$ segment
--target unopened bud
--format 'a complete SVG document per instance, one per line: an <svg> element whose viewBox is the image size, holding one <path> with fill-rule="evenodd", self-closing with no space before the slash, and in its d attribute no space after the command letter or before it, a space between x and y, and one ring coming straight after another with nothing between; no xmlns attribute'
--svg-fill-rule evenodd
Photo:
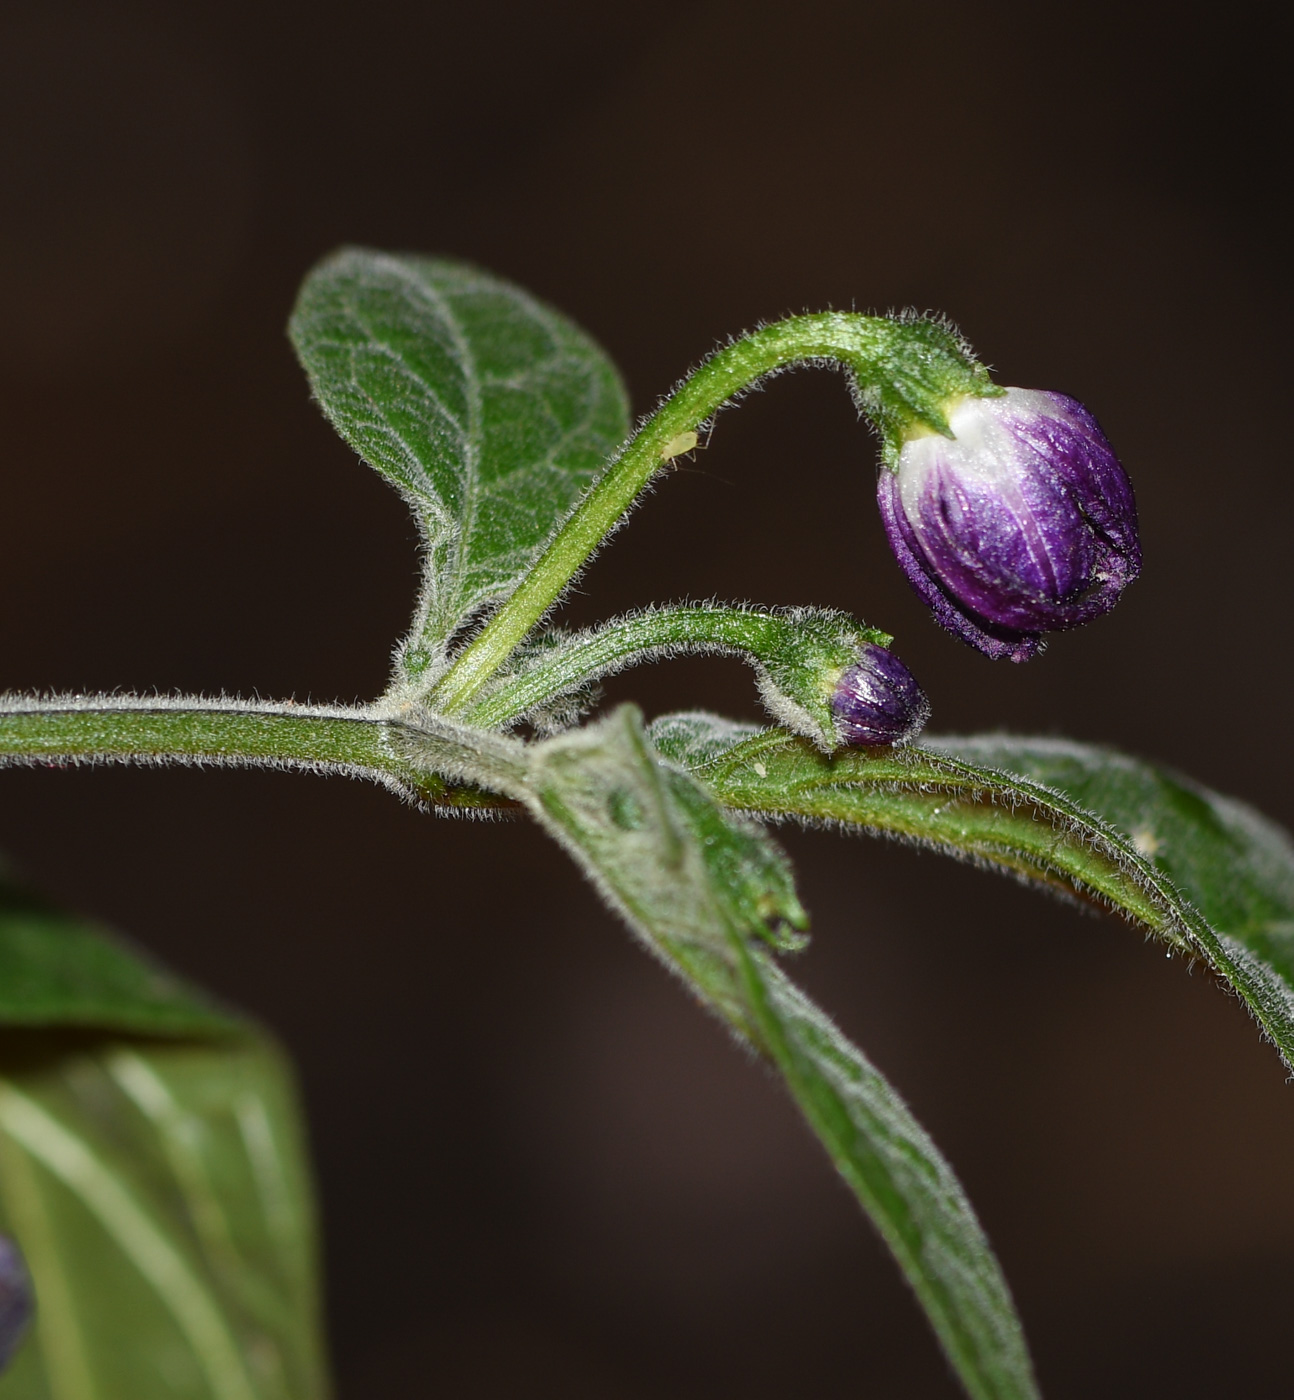
<svg viewBox="0 0 1294 1400"><path fill-rule="evenodd" d="M910 671L894 653L883 647L869 643L864 645L858 660L843 671L832 694L831 705L838 737L845 745L862 746L894 744L914 738L924 726L930 715L929 702Z"/></svg>
<svg viewBox="0 0 1294 1400"><path fill-rule="evenodd" d="M845 745L877 745L895 743L915 736L930 714L926 698L905 665L888 648L893 638L833 610L794 608L761 615L777 628L767 631L757 665L761 695L769 711L786 727L813 740L827 754Z"/></svg>
<svg viewBox="0 0 1294 1400"><path fill-rule="evenodd" d="M1139 572L1141 557L1132 485L1095 419L1079 402L1062 394L1012 388L997 397L961 396L946 411L951 439L917 424L906 434L894 469L882 469L878 486L879 503L889 541L913 588L932 609L938 622L989 656L1022 661L1038 652L1044 632L1075 627L1107 612Z"/></svg>

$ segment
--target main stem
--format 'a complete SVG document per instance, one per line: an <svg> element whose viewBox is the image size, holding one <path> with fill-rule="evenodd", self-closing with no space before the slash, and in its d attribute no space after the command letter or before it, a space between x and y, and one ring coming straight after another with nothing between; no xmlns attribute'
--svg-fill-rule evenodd
<svg viewBox="0 0 1294 1400"><path fill-rule="evenodd" d="M712 356L671 395L585 495L521 585L459 656L428 696L429 705L445 715L462 713L476 694L559 597L565 587L633 503L653 474L692 443L690 437L727 401L769 373L796 364L816 362L840 364L854 374L857 390L884 427L891 418L920 418L937 431L947 430L922 371L938 362L937 379L960 378L986 386L978 366L940 348L917 359L902 351L905 334L911 340L911 327L892 319L829 311L786 319L750 334Z"/></svg>
<svg viewBox="0 0 1294 1400"><path fill-rule="evenodd" d="M501 800L465 781L455 782L437 773L438 763L452 772L487 769L496 756L479 748L474 739L494 747L492 736L455 736L443 724L361 708L307 706L284 702L210 701L197 696L167 699L125 696L98 696L47 700L0 697L0 766L109 762L274 767L343 774L375 781L437 807L498 807ZM510 774L496 790L506 791L513 785ZM495 765L506 770L506 755Z"/></svg>

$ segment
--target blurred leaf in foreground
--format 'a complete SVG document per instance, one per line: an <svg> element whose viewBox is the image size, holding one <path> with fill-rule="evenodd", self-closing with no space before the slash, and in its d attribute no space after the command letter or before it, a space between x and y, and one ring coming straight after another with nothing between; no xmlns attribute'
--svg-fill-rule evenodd
<svg viewBox="0 0 1294 1400"><path fill-rule="evenodd" d="M290 1070L269 1037L215 1006L101 929L58 913L5 880L0 887L0 1224L26 1255L36 1298L36 1320L0 1385L0 1400L323 1400L328 1390L319 1328L313 1210L308 1170Z"/></svg>

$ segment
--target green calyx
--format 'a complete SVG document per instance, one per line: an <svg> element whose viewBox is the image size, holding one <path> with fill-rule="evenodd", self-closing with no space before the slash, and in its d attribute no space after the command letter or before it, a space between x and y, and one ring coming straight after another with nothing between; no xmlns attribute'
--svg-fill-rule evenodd
<svg viewBox="0 0 1294 1400"><path fill-rule="evenodd" d="M949 417L953 404L967 396L996 396L1005 391L991 381L987 369L976 360L956 330L942 319L906 314L897 318L864 318L881 323L876 335L883 348L870 365L849 364L855 401L880 434L882 461L895 470L904 441L929 432L950 437Z"/></svg>

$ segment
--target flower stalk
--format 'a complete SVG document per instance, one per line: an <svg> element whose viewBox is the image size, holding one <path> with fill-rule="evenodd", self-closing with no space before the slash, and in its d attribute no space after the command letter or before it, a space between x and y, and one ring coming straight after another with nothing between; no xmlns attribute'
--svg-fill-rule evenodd
<svg viewBox="0 0 1294 1400"><path fill-rule="evenodd" d="M760 694L771 716L827 753L849 743L885 743L913 737L929 711L924 696L906 668L888 649L893 638L833 610L802 608L764 608L709 604L655 607L574 635L544 633L518 650L463 717L467 722L490 730L527 718L539 728L560 728L577 721L590 700L589 683L635 664L686 654L736 655L754 665Z"/></svg>
<svg viewBox="0 0 1294 1400"><path fill-rule="evenodd" d="M905 433L918 423L941 435L950 431L941 405L962 395L992 395L1000 392L950 329L933 320L882 318L852 313L828 312L789 318L757 330L715 353L678 387L616 457L567 518L526 578L445 672L425 700L434 710L461 716L635 502L649 480L679 454L679 445L700 432L721 407L768 375L801 363L840 366L849 374L856 404L881 432L884 458L895 462Z"/></svg>

